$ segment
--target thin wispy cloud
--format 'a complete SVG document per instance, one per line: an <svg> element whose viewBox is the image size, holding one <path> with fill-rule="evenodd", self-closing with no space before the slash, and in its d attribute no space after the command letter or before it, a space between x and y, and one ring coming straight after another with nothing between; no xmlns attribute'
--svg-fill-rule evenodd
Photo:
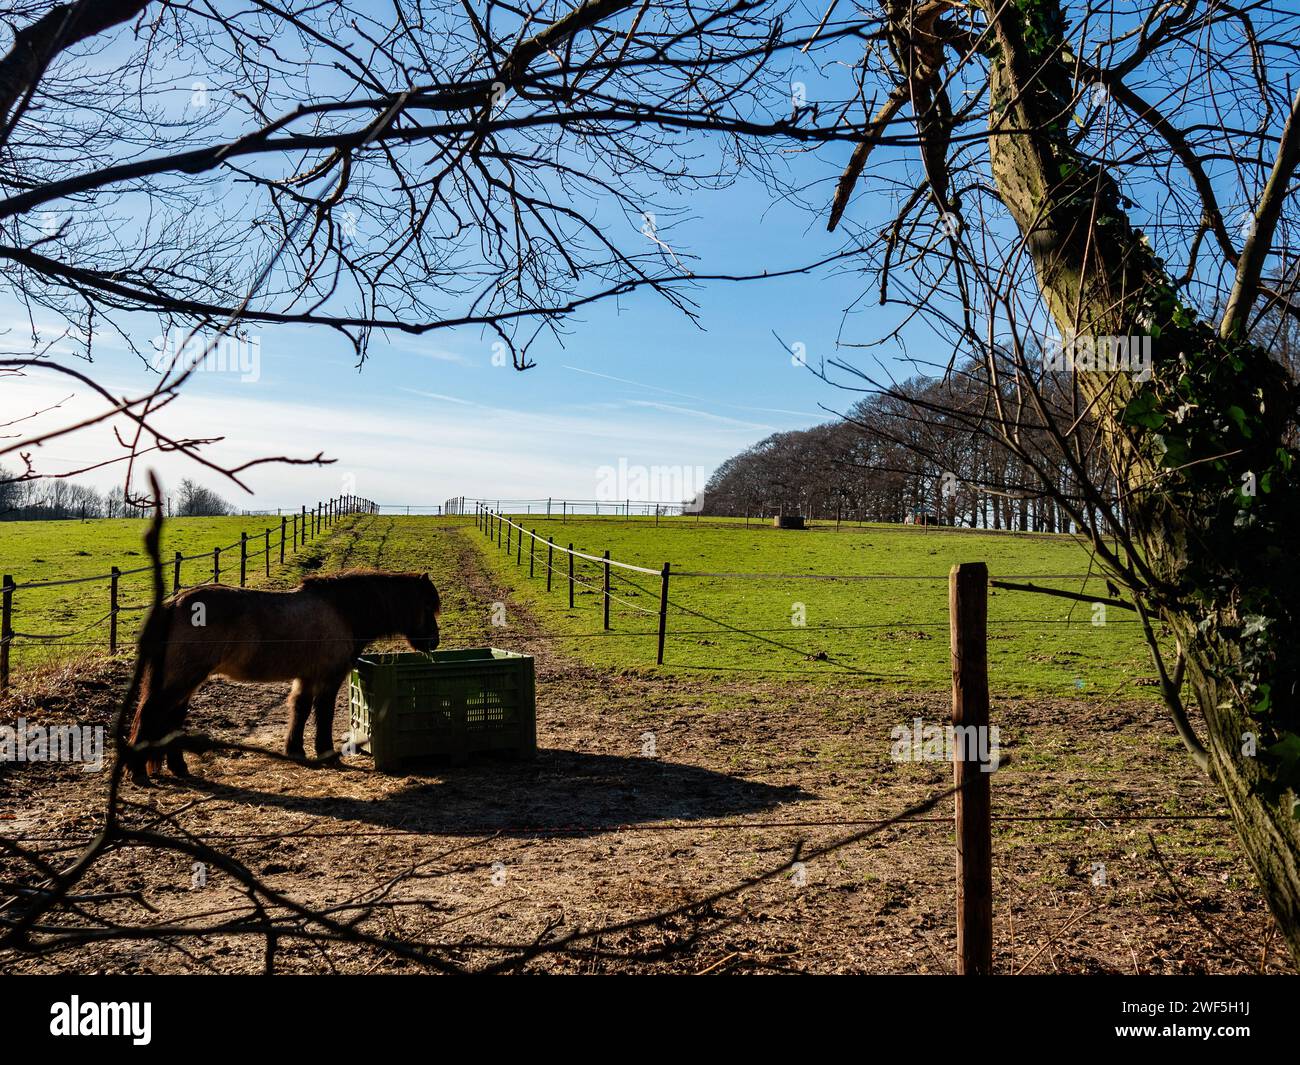
<svg viewBox="0 0 1300 1065"><path fill-rule="evenodd" d="M658 386L566 364L563 368L571 371L676 397L734 410L740 410L758 413L776 413L804 417L820 417L814 412L746 405L715 401L698 395L676 391Z"/></svg>
<svg viewBox="0 0 1300 1065"><path fill-rule="evenodd" d="M425 398L448 402L468 406L475 406L478 405L469 400L445 394L411 388L403 386L399 386L400 391Z"/></svg>
<svg viewBox="0 0 1300 1065"><path fill-rule="evenodd" d="M411 354L425 359L463 366L473 366L477 364L476 360L460 352L432 346L407 338L386 336L384 344L386 348L406 354Z"/></svg>
<svg viewBox="0 0 1300 1065"><path fill-rule="evenodd" d="M647 408L696 417L729 425L738 429L753 430L765 430L772 431L774 427L758 423L743 421L705 411L673 404L642 400L629 400L628 405Z"/></svg>

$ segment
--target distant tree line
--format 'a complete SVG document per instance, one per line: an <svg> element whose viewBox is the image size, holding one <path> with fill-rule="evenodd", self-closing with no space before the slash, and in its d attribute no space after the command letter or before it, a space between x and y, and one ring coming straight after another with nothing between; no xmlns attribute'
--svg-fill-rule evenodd
<svg viewBox="0 0 1300 1065"><path fill-rule="evenodd" d="M1068 462L1049 429L1021 425L1028 456L1023 462L975 427L980 417L988 419L993 397L982 366L973 362L942 380L920 376L859 400L842 418L807 429L775 433L724 462L709 480L704 493L704 514L767 517L779 514L802 514L810 519L891 522L923 521L978 528L1057 532L1075 531L1063 508L1041 487L1042 472L1048 471L1067 498L1074 498L1080 467L1099 485L1109 486L1109 476L1097 454L1075 453ZM1053 395L1054 405L1064 407L1073 401L1064 382ZM1020 400L1003 389L1002 403L1015 406ZM1016 413L1022 423L1031 420L1020 410ZM1090 515L1095 511L1085 501L1081 504Z"/></svg>
<svg viewBox="0 0 1300 1065"><path fill-rule="evenodd" d="M775 433L722 463L705 487L702 513L720 516L801 514L811 519L892 522L925 521L967 527L1047 532L1078 532L1060 501L1076 502L1090 524L1097 522L1098 498L1123 514L1123 502L1115 498L1113 472L1106 467L1097 424L1078 394L1072 374L1044 369L1036 384L1043 401L1028 397L1015 352L994 347L988 355L954 367L945 378L921 376L885 387L864 377L859 381L872 390L840 418L808 429ZM1300 323L1273 307L1260 313L1252 334L1300 383ZM1021 352L1032 365L1046 365L1039 340L1025 336ZM997 437L1000 426L1013 427L1022 455L1013 454ZM1078 426L1072 440L1062 438L1059 425ZM1300 264L1288 269L1289 283L1300 283ZM1083 483L1088 480L1100 495L1090 500Z"/></svg>
<svg viewBox="0 0 1300 1065"><path fill-rule="evenodd" d="M61 479L22 479L0 466L0 521L90 519L98 518L147 517L149 512L127 505L121 486L102 492L92 487ZM226 516L235 512L230 504L210 489L187 479L181 482L177 491L166 498L167 515L178 517Z"/></svg>

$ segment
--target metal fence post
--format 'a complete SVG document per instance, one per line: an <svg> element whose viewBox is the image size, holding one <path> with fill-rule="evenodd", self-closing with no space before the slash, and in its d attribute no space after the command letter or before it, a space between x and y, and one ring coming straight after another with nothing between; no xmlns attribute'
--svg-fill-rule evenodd
<svg viewBox="0 0 1300 1065"><path fill-rule="evenodd" d="M575 592L574 585L574 564L573 545L571 541L568 546L568 605L571 610L574 606L574 596Z"/></svg>
<svg viewBox="0 0 1300 1065"><path fill-rule="evenodd" d="M548 537L547 575L547 592L549 593L552 588L553 560L554 544L553 537Z"/></svg>
<svg viewBox="0 0 1300 1065"><path fill-rule="evenodd" d="M110 621L109 644L110 655L116 654L117 648L118 624L118 597L120 569L116 566L112 566L110 570Z"/></svg>
<svg viewBox="0 0 1300 1065"><path fill-rule="evenodd" d="M603 577L603 623L605 631L610 629L610 552L607 548L604 552Z"/></svg>
<svg viewBox="0 0 1300 1065"><path fill-rule="evenodd" d="M661 577L658 635L657 665L662 665L664 661L667 615L669 592L670 564L666 562L662 566Z"/></svg>

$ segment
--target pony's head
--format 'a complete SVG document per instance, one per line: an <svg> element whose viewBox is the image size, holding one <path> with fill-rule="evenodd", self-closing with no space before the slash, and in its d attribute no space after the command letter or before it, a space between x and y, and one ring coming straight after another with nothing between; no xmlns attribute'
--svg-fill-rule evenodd
<svg viewBox="0 0 1300 1065"><path fill-rule="evenodd" d="M426 572L416 580L417 602L413 617L411 628L403 634L414 650L424 653L430 653L438 647L440 640L438 620L441 612L439 593Z"/></svg>

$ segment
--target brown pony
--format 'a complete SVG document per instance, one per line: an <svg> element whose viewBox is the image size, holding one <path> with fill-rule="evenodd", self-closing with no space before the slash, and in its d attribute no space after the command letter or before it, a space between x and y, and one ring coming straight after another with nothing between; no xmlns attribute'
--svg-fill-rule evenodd
<svg viewBox="0 0 1300 1065"><path fill-rule="evenodd" d="M439 645L440 598L427 574L356 571L305 579L295 591L277 592L208 585L182 592L162 606L161 645L140 648L148 658L132 729L130 767L135 783L148 785L150 772L159 773L165 753L168 768L179 777L188 774L183 751L177 743L192 693L213 673L238 681L267 682L291 680L291 719L284 752L302 757L307 714L314 707L316 753L319 758L333 753L332 726L336 696L354 661L370 642L383 637L404 636L415 650L428 653ZM161 677L153 666L161 654Z"/></svg>

